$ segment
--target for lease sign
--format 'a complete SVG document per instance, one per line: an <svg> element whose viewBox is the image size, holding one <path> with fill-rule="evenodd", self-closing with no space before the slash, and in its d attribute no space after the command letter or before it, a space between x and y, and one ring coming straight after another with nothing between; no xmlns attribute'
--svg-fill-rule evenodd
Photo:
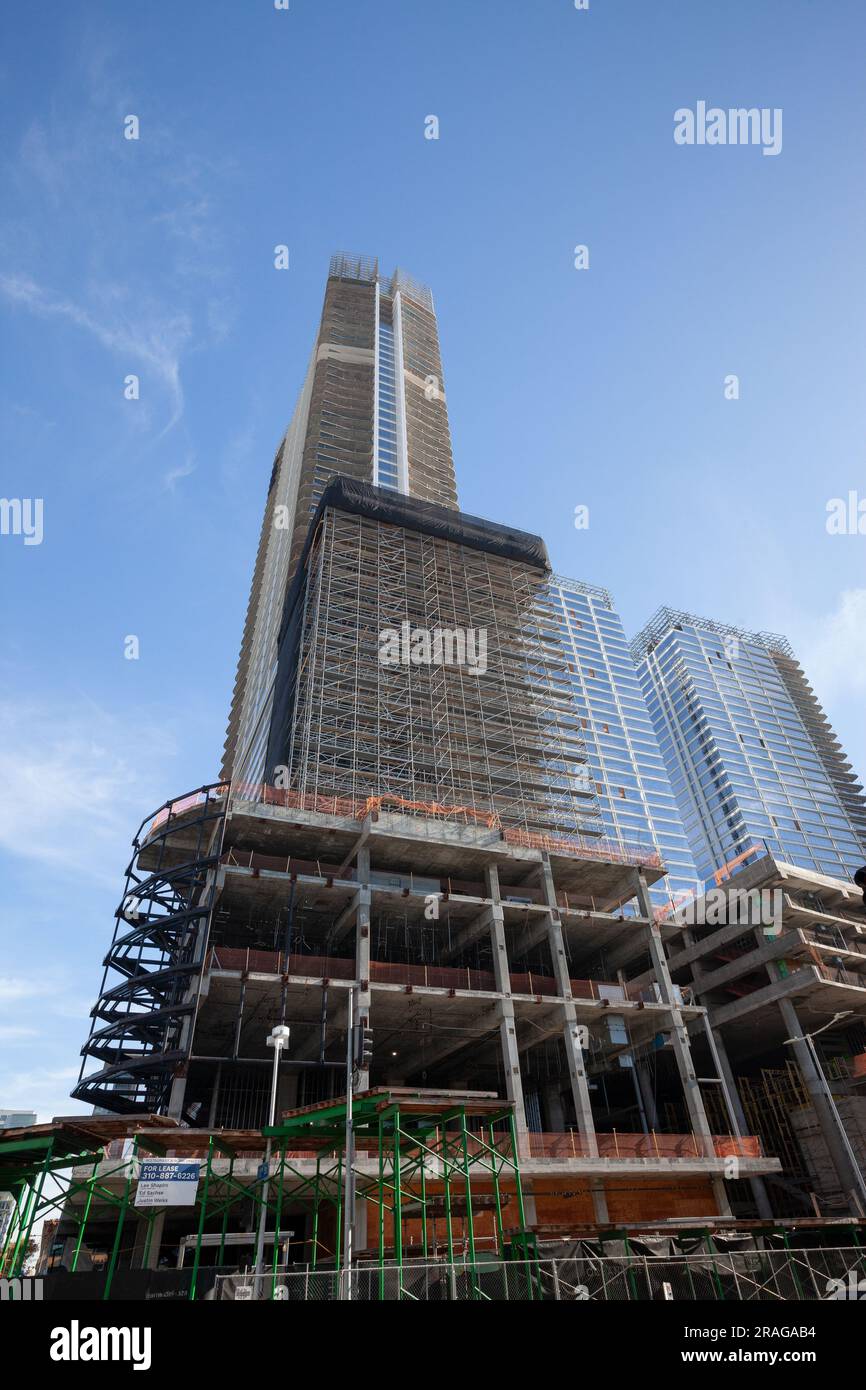
<svg viewBox="0 0 866 1390"><path fill-rule="evenodd" d="M141 1161L139 1176L135 1207L189 1206L195 1203L200 1174L200 1163L171 1159Z"/></svg>

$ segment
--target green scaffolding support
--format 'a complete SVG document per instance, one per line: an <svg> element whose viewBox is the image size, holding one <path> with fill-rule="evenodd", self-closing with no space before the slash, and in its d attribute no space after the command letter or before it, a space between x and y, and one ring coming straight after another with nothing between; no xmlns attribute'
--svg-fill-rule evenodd
<svg viewBox="0 0 866 1390"><path fill-rule="evenodd" d="M56 1135L0 1143L0 1186L16 1195L16 1207L0 1255L0 1277L19 1278L36 1221L62 1214L77 1225L77 1236L71 1264L71 1273L77 1270L87 1226L95 1199L118 1210L118 1224L111 1256L108 1264L103 1298L109 1298L119 1252L124 1218L128 1205L134 1173L135 1142L131 1154L116 1162L106 1156L107 1144L96 1140L86 1148L79 1139L77 1148L64 1147ZM106 1183L117 1174L124 1174L123 1192L119 1197ZM88 1177L82 1179L75 1176L76 1169L89 1167ZM80 1205L74 1201L80 1195L84 1198Z"/></svg>
<svg viewBox="0 0 866 1390"><path fill-rule="evenodd" d="M127 1134L133 1145L118 1159L108 1157L109 1139L56 1127L50 1133L0 1142L0 1184L15 1197L15 1208L0 1256L0 1275L19 1276L35 1223L54 1214L77 1227L70 1271L76 1273L86 1244L88 1222L105 1220L106 1207L117 1213L107 1252L103 1298L109 1300L118 1267L125 1261L123 1240L134 1198L138 1160L145 1154L195 1157L201 1166L195 1213L189 1299L199 1296L205 1233L215 1228L219 1238L219 1264L223 1263L233 1208L251 1205L256 1227L264 1209L267 1238L273 1245L268 1282L272 1299L278 1293L280 1248L286 1204L304 1207L311 1219L310 1262L312 1269L332 1278L332 1295L342 1296L342 1239L345 1223L345 1100L339 1100L289 1115L282 1124L255 1134L228 1136L142 1129L131 1118ZM516 1200L516 1224L522 1232L525 1217L512 1110L500 1101L384 1087L353 1096L357 1200L378 1220L378 1297L414 1298L403 1274L407 1258L440 1259L436 1217L443 1214L449 1264L456 1265L470 1299L486 1299L480 1260L476 1213L486 1203L493 1212L493 1243L501 1260L512 1256L503 1208ZM256 1149L268 1138L274 1141L266 1197L263 1178L238 1177L235 1165L238 1153ZM147 1267L158 1209L136 1213L145 1224L136 1262ZM421 1235L416 1246L408 1233L412 1222ZM528 1247L521 1245L521 1259L529 1264ZM462 1243L457 1247L458 1222L462 1222Z"/></svg>
<svg viewBox="0 0 866 1390"><path fill-rule="evenodd" d="M518 1228L523 1231L525 1214L512 1109L499 1101L429 1099L425 1093L384 1088L353 1097L353 1126L355 1134L358 1196L378 1218L378 1287L380 1300L388 1297L389 1279L398 1298L415 1298L404 1279L408 1221L420 1222L421 1253L426 1260L431 1257L431 1215L435 1207L444 1209L448 1264L463 1264L470 1299L486 1299L476 1229L477 1186L480 1182L492 1190L496 1251L501 1259L511 1258L503 1216L505 1185L516 1199ZM293 1174L292 1201L302 1193L312 1199L312 1266L317 1266L321 1208L326 1204L336 1207L336 1234L333 1271L339 1277L344 1213L343 1172L346 1112L344 1099L290 1116L262 1133L280 1143L280 1157L277 1175L281 1193L285 1173ZM318 1150L315 1177L305 1177L287 1157L287 1148ZM455 1218L459 1214L464 1221L464 1251L455 1261ZM386 1241L386 1226L390 1217L390 1242Z"/></svg>
<svg viewBox="0 0 866 1390"><path fill-rule="evenodd" d="M0 1139L0 1190L11 1192L15 1206L0 1251L0 1278L20 1279L33 1231L46 1216L63 1216L65 1238L73 1244L69 1272L78 1271L90 1223L100 1223L98 1247L105 1252L103 1299L110 1299L118 1268L129 1261L124 1243L141 1154L172 1155L200 1163L196 1206L177 1209L192 1257L189 1299L201 1299L206 1249L218 1249L216 1264L224 1266L229 1233L256 1230L261 1219L272 1250L263 1283L271 1299L281 1298L280 1254L292 1214L303 1210L309 1251L306 1265L317 1275L317 1298L371 1297L412 1300L430 1294L421 1270L430 1264L439 1297L485 1301L494 1298L544 1299L551 1296L536 1235L527 1228L513 1112L505 1103L482 1097L386 1087L353 1096L356 1201L367 1205L369 1242L352 1260L352 1281L344 1279L342 1237L349 1214L345 1208L345 1100L296 1111L268 1130L232 1132L142 1127L130 1118L122 1155L111 1155L110 1144L123 1133L94 1117L90 1131L64 1122ZM757 1227L765 1248L750 1252L760 1258L753 1285L784 1275L799 1301L821 1292L822 1264L810 1261L810 1223ZM712 1227L679 1228L674 1239L678 1254L694 1254L713 1282L708 1296L725 1301L740 1296ZM611 1229L597 1235L600 1255L611 1240L623 1243L622 1282L629 1301L653 1296L647 1260L633 1248L640 1228ZM850 1249L852 1269L864 1269L863 1223L841 1219L838 1225L822 1224L815 1249ZM147 1269L158 1209L141 1210L132 1263ZM237 1160L261 1157L270 1139L270 1170L238 1173ZM687 1261L685 1271L692 1297L702 1295ZM777 1268L773 1252L786 1256L784 1268Z"/></svg>

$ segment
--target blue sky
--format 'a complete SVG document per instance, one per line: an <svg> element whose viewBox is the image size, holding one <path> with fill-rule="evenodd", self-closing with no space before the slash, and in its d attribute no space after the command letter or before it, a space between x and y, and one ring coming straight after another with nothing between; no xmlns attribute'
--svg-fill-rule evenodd
<svg viewBox="0 0 866 1390"><path fill-rule="evenodd" d="M61 5L6 8L1 61L4 201L0 219L4 496L44 498L43 544L0 536L3 606L0 658L0 853L4 904L0 948L0 1103L66 1114L132 833L150 808L216 775L269 467L306 367L331 251L360 251L405 268L434 287L463 509L544 534L558 571L612 588L630 633L662 602L790 637L857 768L866 770L864 623L866 616L866 536L826 534L826 502L866 487L864 460L864 172L866 9L861 0L733 0L713 6L682 0L593 0L585 13L568 0L293 0L285 13L266 0L154 0L134 7L77 0ZM674 110L697 104L783 108L783 152L770 159L755 147L680 147L673 142ZM273 247L290 246L290 270L274 271ZM590 247L590 270L573 269L575 244ZM140 376L140 400L124 400L124 377ZM122 138L126 115L139 116L140 140ZM740 400L725 400L724 377L739 375ZM574 529L576 505L590 506L589 530ZM439 116L440 139L424 140L427 115ZM140 659L124 659L126 636L139 637Z"/></svg>

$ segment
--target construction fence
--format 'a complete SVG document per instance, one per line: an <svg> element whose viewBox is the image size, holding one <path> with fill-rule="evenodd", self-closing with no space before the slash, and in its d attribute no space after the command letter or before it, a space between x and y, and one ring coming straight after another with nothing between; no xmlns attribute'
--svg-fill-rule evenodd
<svg viewBox="0 0 866 1390"><path fill-rule="evenodd" d="M253 1273L218 1274L208 1298L239 1301L457 1301L599 1301L632 1302L656 1301L713 1302L866 1300L866 1249L849 1247L659 1256L587 1256L482 1262L475 1265L441 1262L359 1266L350 1272L308 1268L292 1272L266 1273L257 1280Z"/></svg>

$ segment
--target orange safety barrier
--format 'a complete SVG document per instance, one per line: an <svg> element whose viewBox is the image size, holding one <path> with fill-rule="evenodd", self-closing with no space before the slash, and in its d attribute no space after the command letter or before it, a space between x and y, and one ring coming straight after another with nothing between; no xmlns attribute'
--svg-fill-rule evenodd
<svg viewBox="0 0 866 1390"><path fill-rule="evenodd" d="M280 806L286 809L297 809L318 812L322 814L344 816L350 819L359 820L363 818L363 803L347 798L334 796L328 797L297 792L287 789L272 787L267 783L260 786L247 786L233 793L241 799L260 801L266 804Z"/></svg>
<svg viewBox="0 0 866 1390"><path fill-rule="evenodd" d="M462 968L373 961L370 965L370 979L375 982L454 989L463 989L496 992L495 975L491 972ZM211 949L210 968L274 974L282 973L283 956L281 952L244 948L218 946ZM325 978L354 979L356 963L350 958L292 954L289 958L287 973L320 980ZM538 997L557 997L557 985L554 978L530 974L510 974L511 992ZM570 983L573 997L577 999L600 999L599 981L572 979ZM617 989L615 984L605 984L606 989Z"/></svg>
<svg viewBox="0 0 866 1390"><path fill-rule="evenodd" d="M219 946L211 949L210 968L249 971L266 974L280 974L283 958L281 952ZM353 979L355 975L355 965L353 960L346 958L334 958L291 954L288 961L288 974L308 975L316 979L329 978Z"/></svg>
<svg viewBox="0 0 866 1390"><path fill-rule="evenodd" d="M723 881L731 876L731 870L737 867L754 854L767 855L766 845L753 845L732 860L728 861L713 873L713 879L718 887Z"/></svg>
<svg viewBox="0 0 866 1390"><path fill-rule="evenodd" d="M505 828L502 836L508 842L556 854L568 854L576 857L593 859L598 861L660 868L664 867L660 856L657 852L618 844L602 839L595 839L590 843L544 833L528 831L516 828Z"/></svg>
<svg viewBox="0 0 866 1390"><path fill-rule="evenodd" d="M526 830L516 827L503 827L497 812L480 811L470 806L411 800L387 793L368 796L364 801L341 797L326 797L273 787L268 784L235 784L232 789L234 797L284 807L340 815L359 820L388 806L402 807L437 819L462 818L500 831L505 842L558 854L562 853L599 861L662 868L663 864L658 852L594 837L589 841Z"/></svg>
<svg viewBox="0 0 866 1390"><path fill-rule="evenodd" d="M599 1157L630 1160L652 1158L667 1159L705 1157L701 1142L695 1134L641 1133L597 1132L596 1137ZM586 1138L575 1131L562 1133L527 1133L521 1141L521 1156L538 1159L589 1158L589 1148ZM727 1157L760 1158L762 1153L760 1139L755 1136L711 1136L715 1157Z"/></svg>
<svg viewBox="0 0 866 1390"><path fill-rule="evenodd" d="M422 812L433 818L461 817L479 822L492 829L498 829L500 825L498 814L477 811L471 807L432 802L414 801L395 795L383 794L355 800L347 797L313 795L286 788L279 788L266 784L236 784L232 790L238 799L257 801L290 809L312 810L327 814L337 814L360 820L388 805Z"/></svg>
<svg viewBox="0 0 866 1390"><path fill-rule="evenodd" d="M172 817L182 814L186 811L209 800L219 799L228 793L231 784L227 783L211 789L207 794L200 792L194 793L169 803L155 815L146 833L148 837L161 825Z"/></svg>
<svg viewBox="0 0 866 1390"><path fill-rule="evenodd" d="M498 829L502 826L499 817L495 812L485 813L466 806L448 805L435 802L412 801L398 796L385 794L368 797L364 803L366 813L380 810L384 803L414 810L419 810L432 817L446 819L454 816L472 819L491 829Z"/></svg>

